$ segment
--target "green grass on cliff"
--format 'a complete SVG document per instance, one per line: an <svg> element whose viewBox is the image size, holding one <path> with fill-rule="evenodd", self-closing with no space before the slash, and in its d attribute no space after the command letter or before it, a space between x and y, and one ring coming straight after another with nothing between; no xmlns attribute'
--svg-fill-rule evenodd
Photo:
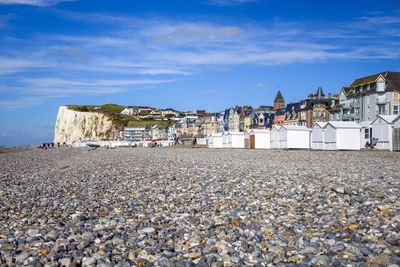
<svg viewBox="0 0 400 267"><path fill-rule="evenodd" d="M111 114L117 114L121 112L127 106L122 106L114 104L107 104L103 105L68 105L67 107L72 110L84 112L97 112Z"/></svg>
<svg viewBox="0 0 400 267"><path fill-rule="evenodd" d="M120 112L127 106L122 106L114 104L107 104L105 105L67 105L68 109L76 111L85 112L96 112L103 113L108 115L112 118L114 125L135 126L149 126L157 124L163 126L170 126L175 122L171 120L163 121L148 119L136 120L132 116L120 114Z"/></svg>

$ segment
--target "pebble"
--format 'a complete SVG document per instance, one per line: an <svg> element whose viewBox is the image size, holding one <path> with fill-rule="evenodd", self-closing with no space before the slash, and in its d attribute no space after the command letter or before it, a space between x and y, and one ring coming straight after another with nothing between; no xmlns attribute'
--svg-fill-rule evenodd
<svg viewBox="0 0 400 267"><path fill-rule="evenodd" d="M375 153L336 151L225 150L195 149L174 147L170 148L135 148L97 149L88 153L87 148L66 148L50 150L29 150L0 155L0 264L11 266L203 266L363 266L379 265L396 267L400 257L400 202L400 176L397 170L400 154L387 152ZM375 176L378 168L380 175Z"/></svg>

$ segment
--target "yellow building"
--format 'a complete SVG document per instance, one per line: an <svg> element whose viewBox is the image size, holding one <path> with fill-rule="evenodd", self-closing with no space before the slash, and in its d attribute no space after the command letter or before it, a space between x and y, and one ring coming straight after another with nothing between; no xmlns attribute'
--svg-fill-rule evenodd
<svg viewBox="0 0 400 267"><path fill-rule="evenodd" d="M251 125L251 115L247 115L249 116L245 116L244 119L244 131L249 130Z"/></svg>

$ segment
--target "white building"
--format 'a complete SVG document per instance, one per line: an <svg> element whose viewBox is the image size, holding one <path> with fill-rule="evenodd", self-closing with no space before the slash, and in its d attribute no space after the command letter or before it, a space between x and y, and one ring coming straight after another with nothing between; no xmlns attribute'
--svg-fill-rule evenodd
<svg viewBox="0 0 400 267"><path fill-rule="evenodd" d="M360 131L361 127L357 123L349 121L331 121L326 124L324 131L324 150L360 150Z"/></svg>
<svg viewBox="0 0 400 267"><path fill-rule="evenodd" d="M227 134L228 140L228 144L230 144L230 147L233 148L245 148L245 136L244 132L230 132Z"/></svg>
<svg viewBox="0 0 400 267"><path fill-rule="evenodd" d="M297 126L285 125L279 130L280 142L280 148L289 149L309 149L310 147L310 129L304 126Z"/></svg>
<svg viewBox="0 0 400 267"><path fill-rule="evenodd" d="M394 129L393 130L393 151L400 151L400 116L398 116L393 122Z"/></svg>
<svg viewBox="0 0 400 267"><path fill-rule="evenodd" d="M366 142L371 143L372 139L372 134L371 136L372 128L371 121L363 121L359 123L359 124L361 128L360 135L360 146L361 148L365 148Z"/></svg>
<svg viewBox="0 0 400 267"><path fill-rule="evenodd" d="M327 122L316 122L313 127L311 133L311 149L318 150L323 150L324 148L324 127L326 126Z"/></svg>
<svg viewBox="0 0 400 267"><path fill-rule="evenodd" d="M214 134L210 134L208 138L208 144L209 148L223 148L223 144L222 135L224 134L220 133L212 133Z"/></svg>
<svg viewBox="0 0 400 267"><path fill-rule="evenodd" d="M228 142L232 140L229 140L228 136L229 132L224 132L222 135L222 140L223 148L230 148L232 147L232 143L230 143Z"/></svg>
<svg viewBox="0 0 400 267"><path fill-rule="evenodd" d="M269 129L263 130L265 129L252 129L251 131L250 129L250 134L254 135L255 142L254 140L255 145L255 149L270 149L271 147L271 132Z"/></svg>
<svg viewBox="0 0 400 267"><path fill-rule="evenodd" d="M372 131L372 138L377 138L378 140L376 145L375 148L379 150L388 150L392 151L393 147L393 139L392 141L393 136L394 122L397 117L398 116L392 115L380 115L371 123Z"/></svg>
<svg viewBox="0 0 400 267"><path fill-rule="evenodd" d="M281 126L276 126L274 125L271 130L271 148L276 149L280 148L280 138L279 131L281 128Z"/></svg>

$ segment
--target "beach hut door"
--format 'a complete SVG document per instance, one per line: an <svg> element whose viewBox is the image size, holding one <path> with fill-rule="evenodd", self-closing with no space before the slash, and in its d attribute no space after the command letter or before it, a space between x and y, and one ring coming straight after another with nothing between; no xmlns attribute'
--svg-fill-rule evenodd
<svg viewBox="0 0 400 267"><path fill-rule="evenodd" d="M255 135L250 135L249 137L250 149L255 149Z"/></svg>

